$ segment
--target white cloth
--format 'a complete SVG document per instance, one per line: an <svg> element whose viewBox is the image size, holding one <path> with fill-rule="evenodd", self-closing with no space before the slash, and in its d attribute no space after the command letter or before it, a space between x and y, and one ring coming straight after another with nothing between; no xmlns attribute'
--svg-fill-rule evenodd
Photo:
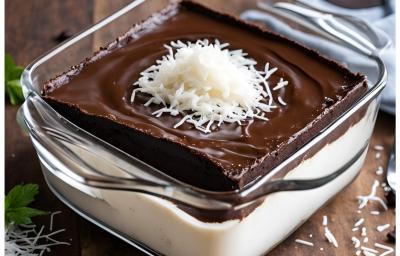
<svg viewBox="0 0 400 256"><path fill-rule="evenodd" d="M380 52L380 56L386 65L388 72L388 82L382 94L381 101L381 109L391 114L395 114L395 22L395 0L390 0L386 6L357 9L349 9L337 6L323 0L309 0L307 3L319 9L342 14L351 15L365 20L379 33L384 33L392 40L392 44L387 48ZM376 68L374 64L366 58L342 46L297 30L292 29L290 26L266 13L258 10L248 10L241 14L242 18L247 20L260 21L264 22L266 26L273 30L303 43L317 50L325 53L329 56L345 62L350 69L355 71L362 70L371 70L370 78Z"/></svg>

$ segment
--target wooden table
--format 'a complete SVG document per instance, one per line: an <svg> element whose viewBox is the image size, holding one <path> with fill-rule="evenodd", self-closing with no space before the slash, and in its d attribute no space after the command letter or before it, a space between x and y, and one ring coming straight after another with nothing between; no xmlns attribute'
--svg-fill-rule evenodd
<svg viewBox="0 0 400 256"><path fill-rule="evenodd" d="M36 154L28 137L23 134L16 123L15 117L17 108L7 104L5 109L6 143L5 155L6 179L6 188L7 192L13 185L23 182L34 182L40 184L41 192L35 206L43 210L62 211L55 219L55 226L59 228L67 228L66 232L59 235L59 239L70 242L72 246L63 246L55 247L49 255L75 255L90 256L113 255L142 255L142 253L83 219L70 210L54 197L45 185ZM367 218L365 224L369 231L369 247L375 242L386 243L386 232L382 233L374 231L377 225L388 223L393 227L395 220L395 215L392 209L377 216L370 216L368 211L380 208L376 205L370 206L360 214L356 211L357 205L356 196L369 193L373 181L377 178L382 181L384 176L376 176L375 171L378 165L374 150L370 149L367 159L360 176L347 188L325 207L318 212L291 236L276 248L270 255L349 255L354 252L351 240L353 224L361 217ZM33 1L15 0L6 0L6 51L12 54L19 65L26 65L41 54L58 44L54 38L62 32L73 34L104 17L130 1L126 0L88 0L82 1L62 0L37 0ZM371 144L375 145L380 144L385 148L379 161L385 168L390 147L393 141L395 129L395 117L380 112L377 122ZM339 242L339 248L335 249L327 243L323 235L323 228L321 224L323 215L328 215L330 219L329 226ZM235 0L228 4L224 1L213 1L220 5L222 9L234 11L244 7L252 2ZM311 240L315 243L315 247L308 247L293 242L297 238ZM49 225L48 216L35 219L38 225ZM379 189L378 194L382 196L383 190Z"/></svg>

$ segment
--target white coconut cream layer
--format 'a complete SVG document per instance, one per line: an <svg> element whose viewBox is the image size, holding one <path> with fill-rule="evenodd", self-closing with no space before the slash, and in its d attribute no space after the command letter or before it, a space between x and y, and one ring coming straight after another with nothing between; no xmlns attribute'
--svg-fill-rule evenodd
<svg viewBox="0 0 400 256"><path fill-rule="evenodd" d="M180 210L177 206L166 200L138 193L98 189L94 189L82 186L81 191L68 185L63 181L52 175L49 171L45 171L47 181L66 199L82 211L97 219L128 237L141 242L160 253L168 255L216 256L227 255L231 256L262 255L269 251L297 228L330 199L352 181L360 171L366 155L365 151L361 158L354 163L347 171L331 182L319 188L305 191L281 192L269 195L262 204L242 220L231 220L220 223L209 223L203 222ZM288 173L284 178L317 178L328 174L340 167L354 156L365 144L370 138L374 124L376 104L373 102L362 119L352 126L339 138L325 146L314 155L303 162Z"/></svg>

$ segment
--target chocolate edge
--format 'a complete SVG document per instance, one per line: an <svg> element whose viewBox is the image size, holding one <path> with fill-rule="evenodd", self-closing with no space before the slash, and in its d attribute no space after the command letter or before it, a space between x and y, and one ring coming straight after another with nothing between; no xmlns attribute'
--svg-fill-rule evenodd
<svg viewBox="0 0 400 256"><path fill-rule="evenodd" d="M231 15L211 10L200 4L190 1L183 1L178 4L173 4L157 13L162 15L172 10L181 6L188 8L193 8L197 11L209 14L218 20L223 19L232 24L237 25L242 28L250 28L253 33L261 33L268 37L273 37L290 42L303 50L307 50L311 54L320 60L330 64L330 66L341 69L340 71L352 78L356 84L345 96L344 98L328 108L311 123L301 130L300 133L305 129L314 124L318 126L315 130L320 130L330 124L328 116L335 116L334 120L346 109L347 109L360 97L367 87L366 78L362 75L353 73L346 68L341 64L333 60L327 58L316 51L267 29L257 25L243 21ZM136 25L122 36L93 54L93 56L87 58L78 65L71 67L71 69L59 75L45 83L42 93L43 97L52 105L57 104L67 104L58 102L45 94L58 86L63 85L68 82L69 76L77 75L85 66L107 54L129 43L131 36L145 28L141 27L144 21L140 25ZM228 219L237 218L243 218L252 212L257 206L250 206L252 210L246 209L237 216L229 216ZM249 176L247 177L240 177L242 180L238 187L243 187L258 175ZM308 141L312 140L313 136L306 141L299 140L303 143L298 143L295 152ZM260 164L265 163L270 158L264 158ZM109 121L116 122L106 117L100 117ZM201 157L203 156L197 152L190 152ZM174 144L179 144L175 142L164 139ZM226 220L226 216L218 221ZM89 115L91 114L82 112L82 114ZM212 218L207 221L216 221ZM228 177L234 180L236 177ZM132 130L134 127L127 126ZM121 126L126 124L119 123ZM347 130L352 124L348 125ZM69 106L76 108L76 106Z"/></svg>

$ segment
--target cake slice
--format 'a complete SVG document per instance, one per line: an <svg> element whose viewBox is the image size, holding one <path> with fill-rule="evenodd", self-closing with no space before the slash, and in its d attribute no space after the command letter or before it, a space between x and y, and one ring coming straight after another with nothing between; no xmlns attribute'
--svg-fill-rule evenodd
<svg viewBox="0 0 400 256"><path fill-rule="evenodd" d="M267 173L297 150L351 106L367 89L366 78L359 74L355 74L339 64L320 55L316 52L286 38L228 15L217 12L190 1L184 1L177 4L173 4L134 27L125 34L84 61L46 83L43 89L43 98L55 109L69 120L87 131L179 180L196 187L219 191L239 189ZM268 83L271 87L271 96L274 100L274 109L264 113L263 118L248 118L240 122L223 122L218 125L212 124L210 131L201 130L192 123L180 122L185 114L172 115L166 114L154 115L161 108L160 104L147 104L152 95L140 91L132 101L132 92L138 88L137 82L143 75L143 71L152 66L169 53L168 44L179 41L186 43L206 39L211 42L229 43L228 50L240 49L257 62L254 66L259 70L264 70L266 64L277 69L269 78ZM268 102L268 97L260 102Z"/></svg>

